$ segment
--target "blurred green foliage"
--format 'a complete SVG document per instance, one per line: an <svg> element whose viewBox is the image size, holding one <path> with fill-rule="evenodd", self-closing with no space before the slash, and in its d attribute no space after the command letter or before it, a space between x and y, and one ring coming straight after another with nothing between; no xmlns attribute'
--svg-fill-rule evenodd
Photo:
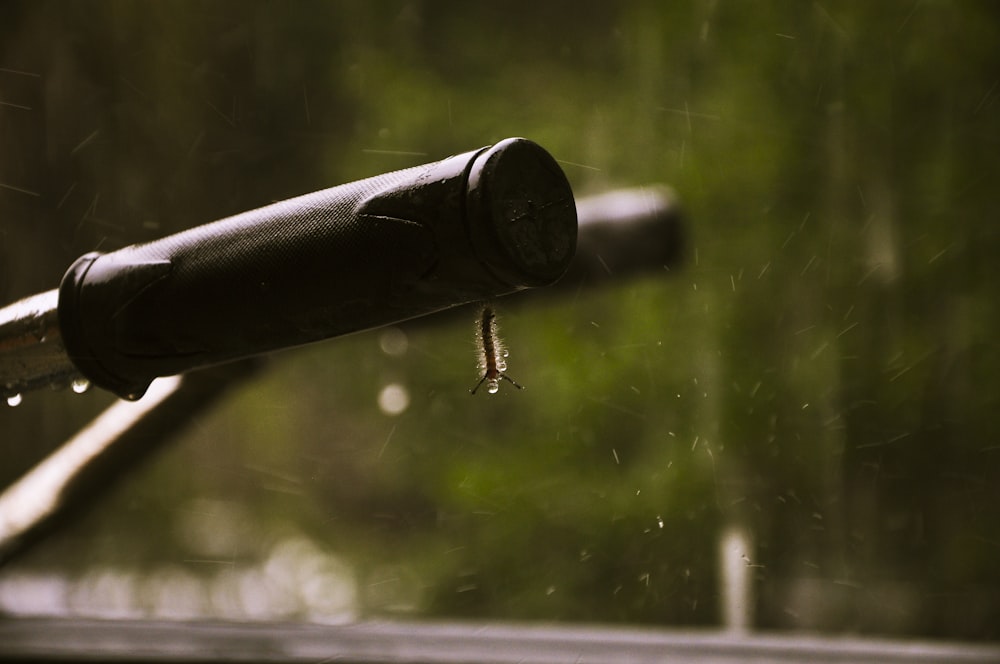
<svg viewBox="0 0 1000 664"><path fill-rule="evenodd" d="M145 240L289 196L439 158L519 134L536 140L560 159L578 195L662 181L674 187L683 201L691 240L684 266L550 301L508 299L499 303L511 374L528 389L469 397L475 379L473 312L408 327L405 354L385 354L377 331L280 354L264 377L238 391L89 517L26 564L72 571L103 563L141 569L195 558L182 523L199 499L239 505L248 524L229 555L232 565L255 559L282 532L304 533L355 568L363 612L706 625L718 622L717 537L726 524L742 524L752 534L757 626L996 639L1000 622L1000 479L996 193L998 188L1000 9L991 2L719 2L686 3L228 2L0 3L0 185L0 293L6 301L52 287L77 254ZM10 481L108 400L104 397L39 394L0 414L4 479ZM390 382L406 387L410 406L396 417L379 410L376 396Z"/></svg>

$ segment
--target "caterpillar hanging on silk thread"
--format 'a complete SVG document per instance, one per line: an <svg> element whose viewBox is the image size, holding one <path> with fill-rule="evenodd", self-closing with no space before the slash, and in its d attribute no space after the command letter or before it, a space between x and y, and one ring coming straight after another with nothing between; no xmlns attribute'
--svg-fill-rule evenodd
<svg viewBox="0 0 1000 664"><path fill-rule="evenodd" d="M500 381L506 380L519 390L524 388L506 374L506 358L508 354L497 334L496 317L494 309L488 304L483 306L480 316L477 322L477 340L479 347L479 369L484 372L480 380L469 392L474 395L481 386L486 383L488 393L493 394L498 393Z"/></svg>

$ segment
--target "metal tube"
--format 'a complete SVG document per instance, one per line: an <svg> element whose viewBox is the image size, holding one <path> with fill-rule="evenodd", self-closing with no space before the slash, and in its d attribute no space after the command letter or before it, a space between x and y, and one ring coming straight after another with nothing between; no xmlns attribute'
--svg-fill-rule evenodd
<svg viewBox="0 0 1000 664"><path fill-rule="evenodd" d="M50 290L18 301L0 309L0 389L4 398L10 400L19 399L21 393L48 386L59 387L68 385L74 380L81 379L81 375L68 356L61 335L57 310L58 300L58 290Z"/></svg>
<svg viewBox="0 0 1000 664"><path fill-rule="evenodd" d="M248 359L178 377L159 379L151 387L146 396L137 402L117 401L88 425L10 486L0 492L0 567L23 555L50 534L94 507L98 499L123 480L131 476L135 468L168 443L178 431L191 422L197 414L211 408L226 394L229 387L246 379L258 370L261 363L259 359Z"/></svg>

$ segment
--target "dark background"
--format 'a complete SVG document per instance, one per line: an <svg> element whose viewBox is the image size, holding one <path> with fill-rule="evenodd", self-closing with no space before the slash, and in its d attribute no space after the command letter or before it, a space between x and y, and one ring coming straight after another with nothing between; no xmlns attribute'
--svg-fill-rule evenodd
<svg viewBox="0 0 1000 664"><path fill-rule="evenodd" d="M475 380L474 312L403 330L377 331L278 354L264 375L234 392L73 528L0 574L0 612L68 615L330 619L399 615L710 625L719 623L718 547L727 527L748 534L757 627L980 639L1000 637L1000 488L997 195L1000 171L1000 9L992 2L702 3L461 2L0 2L0 302L55 287L69 263L80 254L147 240L290 196L437 159L516 135L531 137L560 160L578 196L657 182L672 185L686 210L690 238L685 265L541 303L516 296L497 302L512 375L528 389L468 396ZM108 394L38 393L0 412L0 481L11 481L110 402ZM406 395L406 409L392 415L378 400L390 384Z"/></svg>

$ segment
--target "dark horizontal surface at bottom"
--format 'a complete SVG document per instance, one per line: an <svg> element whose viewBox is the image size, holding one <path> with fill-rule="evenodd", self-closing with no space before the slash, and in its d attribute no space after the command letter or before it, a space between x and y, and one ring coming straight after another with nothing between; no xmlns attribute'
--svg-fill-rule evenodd
<svg viewBox="0 0 1000 664"><path fill-rule="evenodd" d="M588 625L450 622L365 622L345 625L24 618L0 618L0 660L154 662L295 662L490 663L687 662L719 664L742 662L910 662L1000 662L1000 644L970 644L788 634L733 634L728 632L605 627Z"/></svg>

